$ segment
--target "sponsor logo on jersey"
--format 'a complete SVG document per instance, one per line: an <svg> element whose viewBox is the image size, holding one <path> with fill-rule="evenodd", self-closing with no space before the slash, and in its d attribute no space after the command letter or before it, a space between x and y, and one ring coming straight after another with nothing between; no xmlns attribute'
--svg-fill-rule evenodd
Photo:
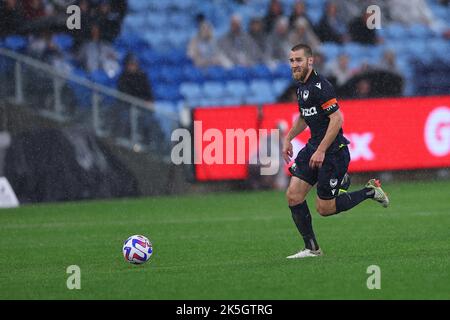
<svg viewBox="0 0 450 320"><path fill-rule="evenodd" d="M305 117L312 116L316 114L317 114L317 112L316 107L312 107L308 109L302 108L301 107L302 116Z"/></svg>

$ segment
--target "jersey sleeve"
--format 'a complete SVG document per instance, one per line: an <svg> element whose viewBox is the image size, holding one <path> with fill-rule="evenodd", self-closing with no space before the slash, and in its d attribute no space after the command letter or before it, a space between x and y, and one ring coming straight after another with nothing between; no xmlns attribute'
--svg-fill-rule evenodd
<svg viewBox="0 0 450 320"><path fill-rule="evenodd" d="M327 81L322 81L321 88L317 87L318 93L319 91L318 98L318 103L319 107L323 110L326 115L329 115L333 113L339 109L339 106L337 100L335 91L332 85Z"/></svg>

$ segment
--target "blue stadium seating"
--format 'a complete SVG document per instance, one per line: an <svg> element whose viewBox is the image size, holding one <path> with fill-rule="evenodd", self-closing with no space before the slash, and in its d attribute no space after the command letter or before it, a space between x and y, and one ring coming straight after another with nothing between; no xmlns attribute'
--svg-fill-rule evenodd
<svg viewBox="0 0 450 320"><path fill-rule="evenodd" d="M250 70L252 78L257 79L269 79L272 77L272 73L268 66L263 64L257 64L257 65L250 67Z"/></svg>
<svg viewBox="0 0 450 320"><path fill-rule="evenodd" d="M205 80L209 80L224 81L226 80L228 76L226 71L223 67L217 66L212 66L203 69L203 76Z"/></svg>
<svg viewBox="0 0 450 320"><path fill-rule="evenodd" d="M145 12L149 7L149 1L135 0L128 0L128 5L129 9L133 12Z"/></svg>
<svg viewBox="0 0 450 320"><path fill-rule="evenodd" d="M252 80L249 85L250 93L260 95L260 94L264 95L267 93L271 95L273 94L272 85L271 81L267 80Z"/></svg>
<svg viewBox="0 0 450 320"><path fill-rule="evenodd" d="M58 47L64 51L69 51L72 47L74 43L73 37L69 35L62 33L60 33L53 36L53 40Z"/></svg>
<svg viewBox="0 0 450 320"><path fill-rule="evenodd" d="M27 39L23 36L19 36L13 35L14 36L9 36L5 38L4 43L4 47L11 50L16 51L22 51L26 49L28 43Z"/></svg>
<svg viewBox="0 0 450 320"><path fill-rule="evenodd" d="M183 96L185 98L189 100L196 99L202 96L202 90L201 86L197 83L187 82L185 82L180 85L180 92Z"/></svg>
<svg viewBox="0 0 450 320"><path fill-rule="evenodd" d="M117 83L118 77L111 78L102 70L97 70L90 73L89 78L94 82L110 87L116 87Z"/></svg>
<svg viewBox="0 0 450 320"><path fill-rule="evenodd" d="M274 79L273 82L273 91L276 96L280 96L289 86L291 84L291 80L283 78L279 78L281 79Z"/></svg>
<svg viewBox="0 0 450 320"><path fill-rule="evenodd" d="M225 86L226 94L232 97L237 97L241 99L248 93L249 89L245 81L239 80L231 80L226 83L226 88Z"/></svg>
<svg viewBox="0 0 450 320"><path fill-rule="evenodd" d="M165 100L174 102L179 100L182 99L182 95L180 94L177 86L164 84L157 83L154 87L154 92L156 100Z"/></svg>
<svg viewBox="0 0 450 320"><path fill-rule="evenodd" d="M184 66L183 67L183 72L185 81L198 82L200 82L204 80L203 75L200 69L195 67L191 65L186 65Z"/></svg>
<svg viewBox="0 0 450 320"><path fill-rule="evenodd" d="M203 85L203 93L204 97L209 98L217 98L224 97L225 95L225 88L222 82L210 81L206 81Z"/></svg>

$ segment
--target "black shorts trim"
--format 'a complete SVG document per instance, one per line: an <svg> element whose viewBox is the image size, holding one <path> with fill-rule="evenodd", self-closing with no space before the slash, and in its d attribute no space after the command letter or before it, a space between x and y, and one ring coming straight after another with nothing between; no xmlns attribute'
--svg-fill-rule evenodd
<svg viewBox="0 0 450 320"><path fill-rule="evenodd" d="M338 194L329 198L322 196L321 197L318 193L317 195L319 199L320 198L322 200L330 200L335 199L338 195Z"/></svg>

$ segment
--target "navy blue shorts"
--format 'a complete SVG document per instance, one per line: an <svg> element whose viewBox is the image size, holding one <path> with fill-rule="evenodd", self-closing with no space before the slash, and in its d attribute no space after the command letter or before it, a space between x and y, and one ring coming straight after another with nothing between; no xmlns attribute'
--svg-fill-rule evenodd
<svg viewBox="0 0 450 320"><path fill-rule="evenodd" d="M350 161L350 154L347 146L345 146L335 153L326 154L321 168L316 168L312 169L309 165L309 161L315 150L307 146L305 146L298 154L295 160L295 165L291 166L290 170L293 175L313 186L317 183L317 194L320 199L327 200L333 199L338 195L341 182L346 172L347 172Z"/></svg>

